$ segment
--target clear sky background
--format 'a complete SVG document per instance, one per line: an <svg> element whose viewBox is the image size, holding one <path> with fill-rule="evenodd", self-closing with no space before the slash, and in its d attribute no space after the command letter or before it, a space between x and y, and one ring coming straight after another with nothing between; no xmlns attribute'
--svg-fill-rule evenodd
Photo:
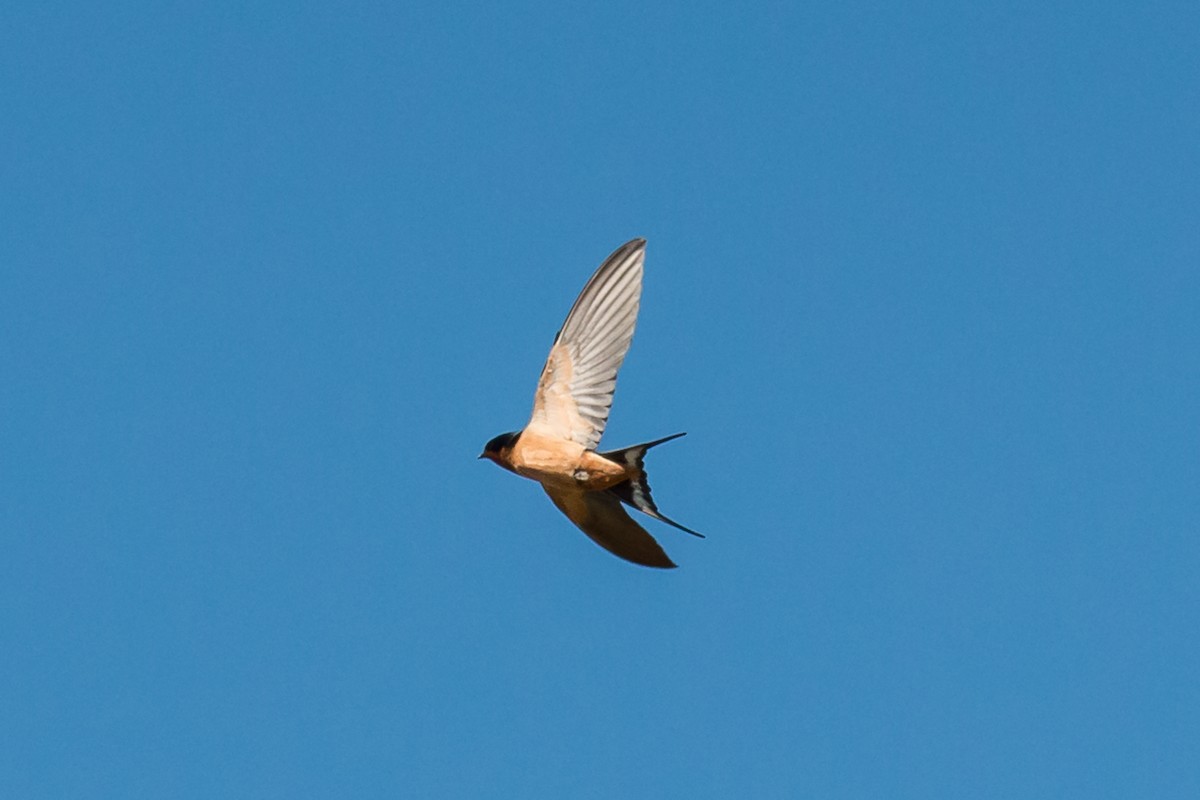
<svg viewBox="0 0 1200 800"><path fill-rule="evenodd" d="M0 21L0 791L9 798L178 797L1194 798L1200 795L1200 16L1195 2L974 4L436 3L5 4ZM663 573L619 562L574 530L537 487L474 458L492 435L523 426L551 339L586 278L610 251L635 235L649 238L641 318L604 443L611 448L688 430L649 458L656 497L667 514L709 535L702 541L646 520L681 569Z"/></svg>

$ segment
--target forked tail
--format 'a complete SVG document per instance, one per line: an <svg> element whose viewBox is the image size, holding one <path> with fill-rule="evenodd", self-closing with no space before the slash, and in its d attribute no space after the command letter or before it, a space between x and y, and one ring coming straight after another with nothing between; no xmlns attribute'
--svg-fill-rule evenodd
<svg viewBox="0 0 1200 800"><path fill-rule="evenodd" d="M644 466L644 458L647 451L658 445L686 435L678 433L654 441L599 454L610 460L636 469L636 476L612 487L608 491L614 494L623 502L650 516L697 537L704 538L702 534L683 526L660 513L652 498L650 488Z"/></svg>

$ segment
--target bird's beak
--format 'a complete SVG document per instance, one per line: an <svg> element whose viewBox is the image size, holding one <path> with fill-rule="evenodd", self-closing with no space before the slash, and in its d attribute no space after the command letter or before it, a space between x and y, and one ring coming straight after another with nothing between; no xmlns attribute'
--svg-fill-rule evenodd
<svg viewBox="0 0 1200 800"><path fill-rule="evenodd" d="M479 459L482 459L486 457L486 453L482 453L477 457L477 461Z"/></svg>

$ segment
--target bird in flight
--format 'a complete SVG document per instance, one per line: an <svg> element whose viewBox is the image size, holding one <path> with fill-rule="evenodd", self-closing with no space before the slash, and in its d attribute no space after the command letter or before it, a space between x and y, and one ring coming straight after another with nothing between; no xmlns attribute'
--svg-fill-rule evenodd
<svg viewBox="0 0 1200 800"><path fill-rule="evenodd" d="M505 469L539 482L556 507L597 544L623 559L648 567L671 568L676 566L651 535L624 510L622 503L694 536L703 536L661 515L651 496L643 461L648 449L684 435L679 433L657 440L609 452L596 452L608 418L619 369L632 340L640 301L646 240L638 238L620 247L597 269L580 293L555 339L537 387L532 416L523 430L501 434L488 442L481 455Z"/></svg>

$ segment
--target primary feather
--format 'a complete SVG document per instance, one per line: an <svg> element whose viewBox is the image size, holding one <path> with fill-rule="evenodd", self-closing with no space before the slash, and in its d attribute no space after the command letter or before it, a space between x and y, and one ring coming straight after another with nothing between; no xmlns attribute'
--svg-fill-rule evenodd
<svg viewBox="0 0 1200 800"><path fill-rule="evenodd" d="M603 434L612 404L617 374L633 338L641 294L645 239L634 239L615 251L594 273L575 302L556 338L541 376L529 425L543 434L573 441L588 450L595 449Z"/></svg>

